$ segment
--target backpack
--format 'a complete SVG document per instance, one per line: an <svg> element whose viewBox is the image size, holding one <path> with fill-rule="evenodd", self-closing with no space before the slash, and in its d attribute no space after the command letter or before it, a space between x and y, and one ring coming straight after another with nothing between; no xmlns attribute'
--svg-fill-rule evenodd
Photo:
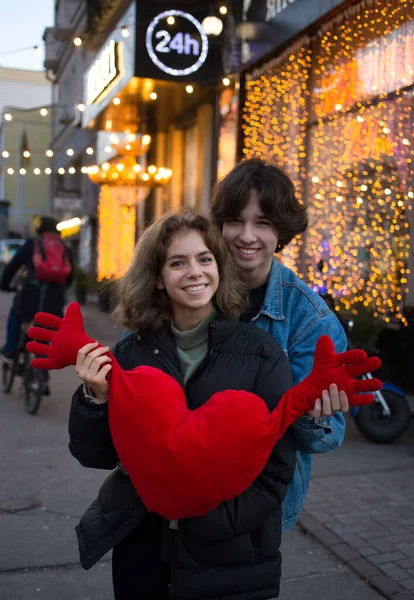
<svg viewBox="0 0 414 600"><path fill-rule="evenodd" d="M33 263L34 263L36 279L44 283L55 283L61 285L65 284L72 270L72 267L69 260L68 251L65 245L60 238L59 234L50 232L51 233L44 233L35 240L34 245Z"/></svg>

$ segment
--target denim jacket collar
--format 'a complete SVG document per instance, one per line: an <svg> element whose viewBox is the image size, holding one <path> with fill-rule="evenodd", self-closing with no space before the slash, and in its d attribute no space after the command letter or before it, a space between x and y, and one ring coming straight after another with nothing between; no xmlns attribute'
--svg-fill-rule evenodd
<svg viewBox="0 0 414 600"><path fill-rule="evenodd" d="M283 312L282 274L279 262L274 257L269 275L265 298L259 314L263 314L275 320L280 321L285 319Z"/></svg>

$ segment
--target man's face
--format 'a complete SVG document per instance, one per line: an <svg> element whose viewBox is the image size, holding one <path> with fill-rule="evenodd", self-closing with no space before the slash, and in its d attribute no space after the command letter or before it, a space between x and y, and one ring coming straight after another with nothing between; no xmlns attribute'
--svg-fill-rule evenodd
<svg viewBox="0 0 414 600"><path fill-rule="evenodd" d="M270 220L266 218L260 206L257 190L251 190L249 201L239 216L231 221L223 223L223 236L227 246L236 262L246 273L251 288L260 286L266 282L271 268L272 260L278 241L278 236Z"/></svg>

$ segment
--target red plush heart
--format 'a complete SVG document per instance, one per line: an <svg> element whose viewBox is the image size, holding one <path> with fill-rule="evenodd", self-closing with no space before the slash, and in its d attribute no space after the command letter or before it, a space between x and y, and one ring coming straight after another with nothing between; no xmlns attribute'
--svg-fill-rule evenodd
<svg viewBox="0 0 414 600"><path fill-rule="evenodd" d="M378 380L357 381L352 378L379 367L380 362L375 358L368 359L361 349L336 355L330 338L324 336L318 341L312 373L303 381L283 396L275 410L271 414L262 399L248 392L228 390L214 394L204 405L192 412L188 409L183 389L173 378L158 369L142 366L125 372L112 355L112 369L108 377L110 381L108 406L110 428L115 448L122 463L128 472L134 486L149 511L157 513L168 519L184 518L202 515L218 506L220 502L231 499L243 492L262 471L274 445L288 427L299 416L312 408L315 400L333 382L346 391L351 405L365 404L374 400L371 394L356 396L357 391L373 391L382 387ZM59 368L75 363L78 350L93 340L85 334L79 305L73 303L68 308L63 320L46 313L36 314L36 322L46 327L58 328L57 332L34 327L27 334L33 339L50 342L49 346L31 341L27 346L29 351L49 358L32 360L33 366L46 369Z"/></svg>

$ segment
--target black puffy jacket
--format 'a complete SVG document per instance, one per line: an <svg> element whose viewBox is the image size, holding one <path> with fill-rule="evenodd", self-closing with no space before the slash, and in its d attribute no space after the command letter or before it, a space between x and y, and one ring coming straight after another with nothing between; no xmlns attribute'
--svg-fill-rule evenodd
<svg viewBox="0 0 414 600"><path fill-rule="evenodd" d="M295 447L293 433L289 429L276 445L264 470L248 489L235 499L225 502L205 516L179 521L178 531L165 527L170 537L171 595L178 600L203 599L265 600L278 596L281 559L280 554L282 501L294 473L295 463ZM158 367L178 380L185 390L189 409L195 409L202 405L216 392L226 389L241 389L255 393L262 398L270 409L274 409L280 398L293 384L289 364L280 346L266 333L249 324L219 318L210 325L208 353L204 361L185 386L173 335L168 329L136 335L131 334L116 345L113 352L123 369L131 369L139 365ZM86 512L77 528L83 567L88 568L107 551L126 537L140 522L147 511L133 489L127 476L117 471L105 482L98 498ZM107 405L92 405L87 402L80 387L73 396L69 424L71 453L86 467L114 469L119 461L109 431Z"/></svg>

